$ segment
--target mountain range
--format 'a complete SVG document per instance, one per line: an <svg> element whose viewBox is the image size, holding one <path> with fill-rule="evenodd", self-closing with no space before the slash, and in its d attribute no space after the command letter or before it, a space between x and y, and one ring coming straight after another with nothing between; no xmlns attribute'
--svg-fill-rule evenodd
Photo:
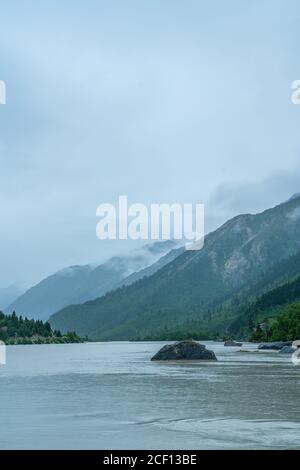
<svg viewBox="0 0 300 470"><path fill-rule="evenodd" d="M196 251L187 251L179 250L145 277L132 275L133 283L121 285L99 298L77 305L67 306L50 317L52 327L63 331L75 331L94 340L127 340L133 338L159 335L164 331L193 328L197 326L211 332L226 332L244 309L243 304L286 281L288 277L300 273L299 257L300 249L300 196L297 194L287 201L275 207L258 214L244 214L234 217L215 231L206 236L203 249Z"/></svg>
<svg viewBox="0 0 300 470"><path fill-rule="evenodd" d="M78 304L103 296L107 292L122 285L128 285L138 279L152 274L179 254L181 250L174 241L164 241L146 245L131 252L127 255L113 257L101 265L94 267L90 265L80 266L73 266L63 269L44 279L36 285L29 289L10 304L6 303L5 312L12 313L13 311L33 319L48 320L49 316L67 305Z"/></svg>
<svg viewBox="0 0 300 470"><path fill-rule="evenodd" d="M4 288L0 288L0 309L5 309L5 307L11 303L22 294L22 290L21 287L16 284L13 284L9 286Z"/></svg>

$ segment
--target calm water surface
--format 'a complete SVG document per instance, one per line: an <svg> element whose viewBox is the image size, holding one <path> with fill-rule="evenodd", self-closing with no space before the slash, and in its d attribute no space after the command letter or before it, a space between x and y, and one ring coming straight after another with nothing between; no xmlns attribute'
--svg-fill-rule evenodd
<svg viewBox="0 0 300 470"><path fill-rule="evenodd" d="M288 356L282 356L275 352L238 352L238 348L226 348L220 343L205 342L209 348L214 350L219 360L215 363L151 363L150 359L163 343L138 343L114 342L64 345L11 346L7 348L7 366L0 366L0 448L5 449L161 449L251 449L255 448L282 449L300 449L300 367L294 366ZM252 348L256 346L244 344L243 348Z"/></svg>

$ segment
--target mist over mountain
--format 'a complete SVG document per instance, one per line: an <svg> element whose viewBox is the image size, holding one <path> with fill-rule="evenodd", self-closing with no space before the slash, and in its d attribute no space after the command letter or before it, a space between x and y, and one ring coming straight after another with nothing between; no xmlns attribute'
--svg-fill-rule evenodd
<svg viewBox="0 0 300 470"><path fill-rule="evenodd" d="M1 288L0 289L0 309L3 309L21 295L22 291L22 289L19 285L15 284L13 284L7 287Z"/></svg>
<svg viewBox="0 0 300 470"><path fill-rule="evenodd" d="M74 305L64 308L50 318L51 325L64 331L74 330L93 339L106 340L122 340L158 332L165 328L175 328L188 322L206 322L210 310L223 303L242 290L258 284L280 263L300 253L300 197L296 196L290 200L259 214L243 214L231 219L215 231L206 236L204 247L201 251L185 251L149 277L139 280L130 286L121 288L107 294L103 297L80 305Z"/></svg>
<svg viewBox="0 0 300 470"><path fill-rule="evenodd" d="M155 263L168 252L178 246L174 241L165 241L146 245L125 255L113 257L106 262L96 267L88 265L84 266L71 266L57 272L43 280L36 285L29 289L22 295L8 305L7 301L5 312L11 312L16 311L17 313L27 317L36 319L47 320L51 314L68 305L82 303L86 301L100 297L109 291L123 284L122 283L128 284L141 277L152 274L155 270L161 268L161 263L155 269ZM148 274L147 268L152 265L154 265ZM134 276L131 282L130 277L134 272Z"/></svg>

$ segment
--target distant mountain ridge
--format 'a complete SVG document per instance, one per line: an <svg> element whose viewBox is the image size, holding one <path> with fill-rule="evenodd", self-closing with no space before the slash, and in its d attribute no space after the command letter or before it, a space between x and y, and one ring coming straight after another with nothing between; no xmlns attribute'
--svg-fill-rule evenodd
<svg viewBox="0 0 300 470"><path fill-rule="evenodd" d="M9 286L4 288L0 288L0 309L5 309L5 307L11 303L16 299L22 294L22 289L17 284L13 284Z"/></svg>
<svg viewBox="0 0 300 470"><path fill-rule="evenodd" d="M262 281L265 275L271 271L273 266L300 253L300 197L296 196L290 200L256 215L246 214L237 216L227 222L218 229L206 236L204 247L201 251L184 252L150 276L135 283L107 294L103 297L84 304L67 307L50 317L51 325L64 331L74 330L93 339L106 340L121 340L155 333L164 328L175 328L189 321L201 322L207 317L208 311L223 303L242 289L249 288Z"/></svg>
<svg viewBox="0 0 300 470"><path fill-rule="evenodd" d="M156 242L142 247L131 252L127 255L119 256L115 256L97 267L93 267L89 265L81 266L72 266L61 270L43 280L33 287L28 290L9 305L4 311L12 313L14 311L30 318L48 320L49 316L58 310L68 305L82 303L92 299L99 298L107 292L118 287L123 283L128 285L135 280L151 274L162 266L163 261L162 259L155 269L155 264L167 253L172 251L175 258L178 244L170 240L171 241ZM129 276L134 276L131 282Z"/></svg>

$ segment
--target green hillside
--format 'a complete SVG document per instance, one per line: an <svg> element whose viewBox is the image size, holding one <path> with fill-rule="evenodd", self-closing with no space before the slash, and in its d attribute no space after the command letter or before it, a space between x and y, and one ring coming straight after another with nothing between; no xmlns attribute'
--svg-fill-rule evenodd
<svg viewBox="0 0 300 470"><path fill-rule="evenodd" d="M270 332L271 326L277 318L283 307L287 307L296 300L300 300L300 275L282 284L275 288L271 288L275 281L279 284L283 274L282 269L288 265L285 263L272 269L272 275L270 273L264 277L261 283L251 287L251 289L243 289L237 294L233 296L227 301L214 308L208 310L203 319L199 321L192 320L188 321L173 329L164 328L158 332L141 337L135 339L152 340L166 340L191 338L198 339L208 339L221 337L240 338L251 338L256 341L267 341L271 333L257 335L253 334L256 330L260 331L264 330ZM290 258L290 268L288 272L295 272L300 273L300 256ZM266 289L266 282L269 290L262 294Z"/></svg>
<svg viewBox="0 0 300 470"><path fill-rule="evenodd" d="M252 336L252 338L262 341L268 339L271 326L283 308L300 299L300 276L299 276L281 285L276 288L272 289L251 302L247 302L238 309L238 316L230 325L228 331L230 335L235 337ZM266 334L254 335L254 330L264 330Z"/></svg>

